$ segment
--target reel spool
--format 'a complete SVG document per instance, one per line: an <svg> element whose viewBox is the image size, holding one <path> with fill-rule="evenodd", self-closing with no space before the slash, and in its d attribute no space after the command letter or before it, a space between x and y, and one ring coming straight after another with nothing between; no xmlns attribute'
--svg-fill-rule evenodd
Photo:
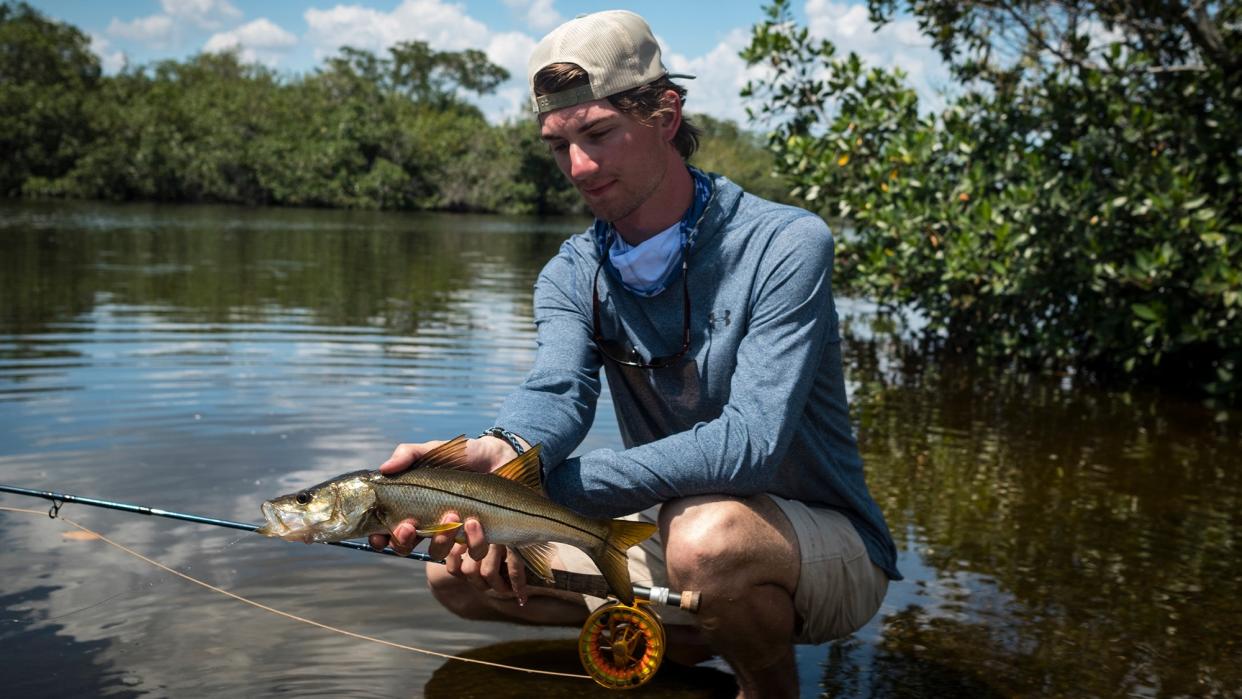
<svg viewBox="0 0 1242 699"><path fill-rule="evenodd" d="M610 689L630 689L643 685L653 677L660 665L666 649L665 631L661 622L644 601L637 601L634 606L618 603L602 606L589 616L579 636L579 656L585 670L599 684Z"/></svg>

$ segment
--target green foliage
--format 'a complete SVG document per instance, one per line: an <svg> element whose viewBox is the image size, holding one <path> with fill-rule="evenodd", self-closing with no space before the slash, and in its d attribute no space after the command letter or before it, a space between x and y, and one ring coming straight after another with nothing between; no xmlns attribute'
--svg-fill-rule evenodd
<svg viewBox="0 0 1242 699"><path fill-rule="evenodd" d="M691 163L703 170L724 174L749 192L773 201L792 203L788 185L776 174L774 157L766 147L761 136L745 130L732 121L717 119L705 114L690 115L691 122L701 130L700 147L691 159Z"/></svg>
<svg viewBox="0 0 1242 699"><path fill-rule="evenodd" d="M201 54L184 61L164 61L104 78L83 34L73 27L48 20L27 5L0 5L0 143L15 156L0 164L0 196L58 197L386 209L431 209L539 214L585 213L581 199L557 168L530 117L492 125L463 95L489 93L509 75L478 50L436 51L423 42L400 42L382 56L346 46L311 75L285 78L260 65L244 64L235 53ZM699 117L706 134L699 165L726 173L751 190L774 199L785 199L783 188L771 174L771 157L756 138L731 123Z"/></svg>
<svg viewBox="0 0 1242 699"><path fill-rule="evenodd" d="M753 116L773 123L769 144L779 169L802 199L853 222L853 233L838 245L839 278L853 291L889 304L916 308L951 348L1036 366L1082 368L1105 377L1131 377L1197 387L1231 401L1242 397L1242 213L1238 181L1242 151L1241 10L1230 3L1207 10L1122 3L913 3L906 5L962 83L942 114L924 115L900 72L864 67L856 55L838 57L832 44L814 41L792 21L787 1L776 1L743 55L751 63L771 67L772 80L747 86ZM888 21L898 3L871 2L873 20ZM1124 38L1109 43L1098 40L1101 27Z"/></svg>
<svg viewBox="0 0 1242 699"><path fill-rule="evenodd" d="M504 76L501 68L474 65L479 57L471 52L437 54L417 43L394 46L388 59L347 48L314 76L284 84L267 68L241 63L235 54L201 54L186 62L165 61L148 70L128 72L109 80L91 114L100 140L61 180L32 183L32 193L186 201L212 201L362 208L416 208L436 205L440 185L454 159L468 152L472 134L489 129L476 109L462 102L455 92L466 84L485 89ZM434 75L417 82L411 76L411 55L430 56ZM461 84L440 74L442 61L472 75Z"/></svg>
<svg viewBox="0 0 1242 699"><path fill-rule="evenodd" d="M26 5L0 5L0 146L13 156L0 163L0 195L367 208L559 213L581 210L579 199L552 162L531 123L491 126L463 95L489 92L509 76L477 50L437 52L422 42L399 43L382 56L346 47L311 75L286 80L263 66L242 63L234 53L202 54L185 61L165 61L102 78L86 37L74 27L48 20Z"/></svg>
<svg viewBox="0 0 1242 699"><path fill-rule="evenodd" d="M89 48L89 39L76 28L47 20L25 3L0 4L0 154L0 197L18 194L27 177L50 177L61 172L79 156L88 137L85 103L100 80L99 62Z"/></svg>

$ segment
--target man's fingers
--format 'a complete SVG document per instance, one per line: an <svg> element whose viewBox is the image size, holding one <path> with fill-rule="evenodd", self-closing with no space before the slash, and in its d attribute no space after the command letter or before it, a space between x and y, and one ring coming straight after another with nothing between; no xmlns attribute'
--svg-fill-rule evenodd
<svg viewBox="0 0 1242 699"><path fill-rule="evenodd" d="M459 529L454 529L431 537L431 543L428 548L428 553L434 560L438 560L446 556L453 549ZM439 524L459 523L461 521L459 516L453 512L449 512L442 517Z"/></svg>
<svg viewBox="0 0 1242 699"><path fill-rule="evenodd" d="M442 441L431 441L423 443L413 444L406 443L400 444L394 449L393 453L379 468L380 472L387 475L398 473L407 469L427 452L445 443Z"/></svg>
<svg viewBox="0 0 1242 699"><path fill-rule="evenodd" d="M506 559L509 581L513 592L520 606L524 606L528 598L524 561L519 555L511 554Z"/></svg>
<svg viewBox="0 0 1242 699"><path fill-rule="evenodd" d="M488 553L489 547L483 531L482 526L477 519L469 518L464 522L464 528L466 540L470 557L477 561L481 561Z"/></svg>
<svg viewBox="0 0 1242 699"><path fill-rule="evenodd" d="M416 460L419 455L417 449L419 445L411 444L399 444L388 459L380 465L379 470L384 474L390 474L399 472L405 470Z"/></svg>
<svg viewBox="0 0 1242 699"><path fill-rule="evenodd" d="M379 534L373 534L369 536L368 542L371 547L376 550L382 550L389 545L390 537L389 535Z"/></svg>
<svg viewBox="0 0 1242 699"><path fill-rule="evenodd" d="M445 558L445 564L447 572L454 577L462 578L465 574L463 570L463 562L465 547L461 545L456 545Z"/></svg>
<svg viewBox="0 0 1242 699"><path fill-rule="evenodd" d="M488 544L481 524L476 518L469 518L462 526L431 537L427 553L435 560L443 559L450 575L465 580L478 591L493 591L506 595L518 594L520 603L525 604L526 598L525 570L523 560L516 554L510 555L506 547ZM388 544L400 555L408 555L421 540L416 531L418 524L414 519L406 519L396 525L390 535L376 534L368 537L372 546L379 549ZM461 519L455 512L448 512L440 519L440 524L460 523ZM464 535L464 541L456 541L459 534ZM398 452L403 448L417 445L400 445Z"/></svg>
<svg viewBox="0 0 1242 699"><path fill-rule="evenodd" d="M445 557L455 547L455 533L449 532L450 533L439 534L431 538L431 544L429 544L427 551L429 556L434 560L439 560Z"/></svg>
<svg viewBox="0 0 1242 699"><path fill-rule="evenodd" d="M401 522L393 529L390 544L395 552L403 556L409 555L422 539L416 535L417 523L414 519L406 519Z"/></svg>
<svg viewBox="0 0 1242 699"><path fill-rule="evenodd" d="M459 566L461 573L460 577L466 581L471 587L480 592L487 592L489 587L487 582L480 573L480 562L476 561L465 554L466 550L464 544L457 544L454 549L455 552L459 552L460 560Z"/></svg>
<svg viewBox="0 0 1242 699"><path fill-rule="evenodd" d="M505 594L512 594L512 589L502 573L505 568L507 553L506 547L493 545L486 556L478 563L480 575L486 582L488 587L493 590Z"/></svg>

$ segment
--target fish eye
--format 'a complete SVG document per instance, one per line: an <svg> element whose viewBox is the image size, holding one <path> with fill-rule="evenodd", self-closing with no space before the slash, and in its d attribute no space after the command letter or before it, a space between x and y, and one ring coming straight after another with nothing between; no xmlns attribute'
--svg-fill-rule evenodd
<svg viewBox="0 0 1242 699"><path fill-rule="evenodd" d="M297 494L295 499L298 504L304 505L309 503L311 499L310 494L306 491L302 491Z"/></svg>

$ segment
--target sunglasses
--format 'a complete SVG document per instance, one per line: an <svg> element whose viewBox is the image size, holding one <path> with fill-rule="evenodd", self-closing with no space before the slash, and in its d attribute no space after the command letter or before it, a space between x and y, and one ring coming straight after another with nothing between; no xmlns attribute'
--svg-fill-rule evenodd
<svg viewBox="0 0 1242 699"><path fill-rule="evenodd" d="M616 356L606 345L612 344L603 338L600 320L600 301L597 290L599 278L606 256L602 257L595 272L592 291L593 297L593 340L598 350L606 357L619 364L644 369L654 369L666 367L686 354L690 347L691 336L689 320L690 312L690 299L688 289L688 256L683 253L682 264L683 307L683 342L679 351L675 354L663 357L653 357L649 363ZM630 354L641 359L635 350L630 350Z"/></svg>

